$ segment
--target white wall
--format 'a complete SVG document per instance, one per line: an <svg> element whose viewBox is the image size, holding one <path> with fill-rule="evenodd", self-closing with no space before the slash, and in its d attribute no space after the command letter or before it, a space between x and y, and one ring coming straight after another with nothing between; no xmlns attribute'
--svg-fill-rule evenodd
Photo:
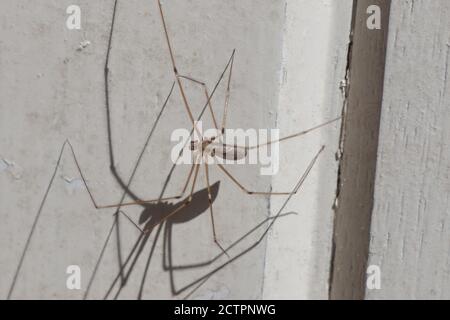
<svg viewBox="0 0 450 320"><path fill-rule="evenodd" d="M173 78L156 2L144 0L118 1L110 58L109 135L103 75L114 1L76 1L82 10L82 30L76 32L65 27L66 7L74 1L47 0L43 1L10 0L0 2L1 39L0 116L1 193L0 198L0 293L6 298L171 298L199 298L326 297L330 250L331 221L336 175L337 123L281 147L282 170L273 180L273 189L291 189L316 150L324 143L327 147L300 194L296 196L285 210L299 213L280 218L270 238L266 253L265 242L246 252L265 230L260 227L229 250L231 260L222 255L210 263L221 252L213 242L209 215L200 204L184 213L185 221L172 225L171 260L163 263L163 229L141 242L136 228L122 214L116 222L112 210L95 211L82 184L68 149L64 150L58 170L54 172L63 142L68 138L73 144L95 197L103 204L119 201L124 191L109 168L112 164L123 182L127 183L142 147L170 88ZM285 1L173 1L164 4L179 71L204 80L212 89L234 48L237 52L233 74L231 106L229 123L236 128L280 128L283 135L299 131L340 115L339 81L343 76L350 19L350 0L339 6L333 2L289 1L285 12ZM175 91L159 121L130 188L140 198L158 197L171 165L168 158L171 147L169 137L173 129L190 126L178 92ZM221 183L214 205L219 240L226 248L273 212L281 201L245 195L214 168L210 179ZM234 167L230 169L248 188L270 190L271 178L259 176L256 166ZM82 290L66 290L66 266L78 264L82 271ZM179 191L188 167L175 170L165 195ZM187 86L188 96L197 113L203 105L201 91L194 86ZM152 206L124 209L133 221L156 211ZM226 88L220 85L213 103L220 107ZM135 253L120 275L119 269L131 251ZM109 137L115 160L110 164ZM123 280L131 269L127 282L114 281L117 275ZM86 39L90 44L80 50L80 43ZM180 267L168 272L167 264Z"/></svg>
<svg viewBox="0 0 450 320"><path fill-rule="evenodd" d="M326 299L328 295L328 285L330 268L335 194L337 183L337 166L336 153L338 149L340 121L305 136L281 145L281 171L273 180L274 192L293 185L321 146L325 144L325 150L312 170L299 194L290 201L286 209L295 211L299 215L278 220L271 231L267 245L266 262L264 285L264 298L275 299ZM352 7L352 1L287 1L284 29L283 61L278 114L278 125L281 129L282 134L289 134L327 121L341 115L343 100L340 83L345 77ZM274 214L283 203L282 199L272 197L271 208Z"/></svg>

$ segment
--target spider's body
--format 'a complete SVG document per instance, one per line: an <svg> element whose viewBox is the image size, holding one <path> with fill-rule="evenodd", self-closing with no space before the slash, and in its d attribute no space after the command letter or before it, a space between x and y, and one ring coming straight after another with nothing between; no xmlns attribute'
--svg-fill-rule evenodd
<svg viewBox="0 0 450 320"><path fill-rule="evenodd" d="M200 163L204 160L211 159L218 157L224 160L230 160L234 161L238 160L243 159L247 156L247 148L234 145L229 145L218 142L215 142L216 136L211 138L204 138L200 141L192 140L190 144L190 150L192 154L194 163Z"/></svg>

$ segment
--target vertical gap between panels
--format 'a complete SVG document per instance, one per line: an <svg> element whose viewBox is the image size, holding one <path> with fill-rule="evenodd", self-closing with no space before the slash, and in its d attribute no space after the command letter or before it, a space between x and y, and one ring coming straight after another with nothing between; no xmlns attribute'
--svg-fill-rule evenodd
<svg viewBox="0 0 450 320"><path fill-rule="evenodd" d="M340 159L336 197L329 285L329 299L364 299L365 293L366 266L369 252L371 215L372 213L380 118L382 101L387 37L388 31L390 0L354 0L351 27L346 76L345 97L340 142ZM379 28L376 27L378 11L379 13Z"/></svg>

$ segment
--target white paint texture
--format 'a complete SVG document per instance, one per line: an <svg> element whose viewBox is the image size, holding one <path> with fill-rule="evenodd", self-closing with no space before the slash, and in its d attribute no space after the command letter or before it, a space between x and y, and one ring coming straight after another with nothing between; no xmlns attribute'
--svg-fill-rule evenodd
<svg viewBox="0 0 450 320"><path fill-rule="evenodd" d="M267 247L264 287L264 298L273 299L326 299L328 295L328 285L331 255L331 239L333 227L333 206L337 181L337 162L335 153L338 148L340 121L308 135L281 145L280 173L273 178L273 191L279 190L294 185L297 178L306 168L309 162L321 145L325 145L326 149L313 169L297 197L293 198L287 207L287 211L295 211L299 215L278 221L271 231ZM292 133L329 120L341 115L343 100L339 85L345 77L351 17L352 1L287 1L284 37L282 74L278 113L278 125L281 129L281 135ZM272 196L271 206L272 212L276 213L283 200Z"/></svg>
<svg viewBox="0 0 450 320"><path fill-rule="evenodd" d="M444 0L430 1L392 1L386 62L386 67L378 155L370 244L369 264L381 266L381 290L366 290L366 299L450 299L450 144L450 126L450 85L450 2Z"/></svg>
<svg viewBox="0 0 450 320"><path fill-rule="evenodd" d="M104 68L114 0L78 1L82 14L82 30L69 30L65 27L66 9L73 2L65 0L9 0L0 2L0 113L0 157L11 160L21 171L20 178L14 178L5 164L0 172L0 295L12 298L130 298L200 298L327 297L332 211L336 174L337 123L281 147L282 170L273 180L273 189L290 190L322 143L327 147L301 191L285 210L299 213L280 218L270 238L266 254L265 242L245 253L263 232L262 226L228 250L232 260L222 255L213 242L209 213L198 204L196 210L188 210L169 228L154 232L142 242L135 227L121 214L113 230L114 210L95 210L80 180L68 148L62 154L61 162L40 212L40 207L65 139L70 139L96 199L102 204L118 202L125 190L109 168L112 164L123 183L127 183L148 133L159 113L173 80L173 76L156 2L145 0L118 1L109 66L109 88L111 140L114 162L110 163L104 87ZM344 73L350 13L350 0L338 5L332 1L289 1L285 12L285 1L210 1L165 0L164 7L179 71L205 81L211 90L223 69L233 49L237 50L233 75L229 125L235 128L274 128L278 124L282 134L294 133L340 115L341 102L338 84ZM212 182L221 181L214 207L219 241L227 248L275 211L282 201L245 195L215 168L210 173ZM185 128L190 125L176 89L157 126L130 188L139 198L157 198L170 169L170 134L174 128ZM260 176L258 166L231 166L230 170L250 189L269 190L271 178ZM67 265L79 265L82 272L81 290L66 290ZM188 167L175 169L165 194L172 195L181 191ZM201 89L189 83L186 87L191 104L197 114L205 102ZM155 207L123 207L134 222L154 212ZM218 88L213 103L219 110L224 101L225 87L224 81ZM13 287L12 282L35 220L35 226ZM171 256L163 256L163 235L171 239ZM125 263L130 252L134 252L121 274L119 266ZM199 177L199 189L205 187L203 171Z"/></svg>
<svg viewBox="0 0 450 320"><path fill-rule="evenodd" d="M52 173L63 141L70 137L95 197L103 204L117 202L124 191L110 172L103 72L114 1L79 1L82 12L82 31L70 31L65 28L65 10L70 1L5 1L1 2L2 40L2 115L2 146L2 155L12 159L25 170L21 180L15 182L2 174L1 227L1 264L1 292L6 296L29 232ZM237 48L229 123L236 127L272 127L275 120L269 113L276 105L283 10L283 4L261 5L262 1L224 3L220 1L166 1L165 10L180 71L203 80L212 88L228 60L233 48ZM79 177L67 148L29 245L11 298L82 298L114 219L114 209L98 211L93 208L84 189L65 180ZM115 167L119 176L127 182L142 146L171 86L173 76L156 1L118 1L110 60L110 114ZM173 271L173 289L162 263L162 231L152 257L150 253L156 236L155 231L138 251L142 250L118 298L183 298L195 285L184 291L177 292L229 260L223 256L207 265ZM130 189L141 198L157 198L170 168L170 134L173 129L189 127L189 121L178 92L174 94L160 120ZM214 169L210 172L212 182L222 179L218 198L214 202L219 240L227 247L266 217L267 198L249 199ZM199 210L183 214L188 222L173 225L172 265L181 266L208 262L221 252L213 243L209 213L192 218ZM229 298L260 298L263 269L264 248L263 244L210 279L203 290L217 291L224 286ZM120 229L113 231L87 297L103 299L118 272L118 263L124 263L139 235L133 225L120 215ZM245 184L253 188L268 189L270 180L258 175L258 167L232 168ZM81 291L65 289L66 267L73 264L80 265L83 275ZM165 195L177 194L181 189L188 169L185 165L175 170ZM187 84L187 92L196 114L204 103L201 89ZM150 206L145 210L139 206L123 208L134 221L156 210ZM257 231L228 252L233 257L254 242ZM222 84L214 101L215 105L223 104L225 88ZM113 298L119 291L119 280L107 298ZM205 179L202 170L198 187L203 189ZM134 254L123 273L125 277L134 259ZM78 49L84 40L91 42L82 50Z"/></svg>

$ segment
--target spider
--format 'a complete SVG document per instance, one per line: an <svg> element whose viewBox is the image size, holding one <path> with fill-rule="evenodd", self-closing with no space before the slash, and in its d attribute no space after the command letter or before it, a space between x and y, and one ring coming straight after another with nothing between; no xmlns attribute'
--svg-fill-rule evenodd
<svg viewBox="0 0 450 320"><path fill-rule="evenodd" d="M183 105L192 126L191 135L193 131L199 139L191 139L188 149L193 155L193 161L180 194L173 196L103 205L98 204L89 188L73 149L69 142L78 171L94 205L98 209L119 207L178 200L183 198L189 188L189 194L172 210L157 221L145 226L143 232L148 233L156 226L173 216L191 204L198 178L199 170L203 167L205 174L208 199L208 207L210 214L214 243L227 255L226 251L218 241L214 219L213 200L209 175L210 159L240 160L245 158L250 150L267 146L300 136L339 120L341 116L310 128L279 139L263 142L252 146L224 143L224 137L226 133L226 124L230 98L230 86L232 77L233 65L236 51L234 48L222 75L227 74L227 82L222 117L220 125L211 102L212 95L204 82L188 75L179 73L177 66L161 0L156 0L160 16L165 39L170 57L174 79L181 96ZM183 85L186 80L202 88L206 99L205 107L209 110L217 134L211 137L204 136L197 125ZM251 190L246 187L220 163L214 163L233 184L248 195L258 195L275 196L296 194L300 186L299 182L291 191L274 192ZM323 145L315 155L307 171L309 172L310 168L324 149ZM109 56L110 45L109 43L107 61ZM106 67L105 72L107 77L108 70Z"/></svg>

